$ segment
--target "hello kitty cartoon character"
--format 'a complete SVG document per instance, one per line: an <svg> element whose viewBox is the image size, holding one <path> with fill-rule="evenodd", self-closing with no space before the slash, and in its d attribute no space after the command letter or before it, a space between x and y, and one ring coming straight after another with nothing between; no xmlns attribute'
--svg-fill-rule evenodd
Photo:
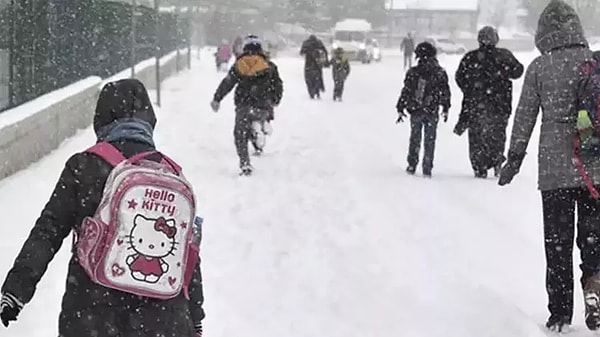
<svg viewBox="0 0 600 337"><path fill-rule="evenodd" d="M167 220L163 216L156 219L147 218L139 214L134 217L134 224L128 238L129 247L136 253L126 257L126 263L129 267L132 276L135 280L153 284L158 282L163 274L168 272L169 266L164 260L165 257L172 255L176 248L177 243L175 237L177 230L174 219Z"/></svg>

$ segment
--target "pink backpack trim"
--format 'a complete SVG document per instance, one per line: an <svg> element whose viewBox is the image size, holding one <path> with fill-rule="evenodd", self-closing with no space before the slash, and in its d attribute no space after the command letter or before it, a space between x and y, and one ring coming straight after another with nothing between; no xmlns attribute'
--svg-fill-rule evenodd
<svg viewBox="0 0 600 337"><path fill-rule="evenodd" d="M128 159L114 146L107 142L99 142L84 152L94 154L100 157L106 161L114 167L123 161L127 160L131 163L135 163L153 154L159 153L162 157L162 162L167 164L173 168L174 172L178 174L182 173L182 167L173 160L167 156L163 154L158 151L149 151L140 153L135 155Z"/></svg>
<svg viewBox="0 0 600 337"><path fill-rule="evenodd" d="M126 159L122 153L115 147L111 144L107 142L100 142L91 147L84 152L88 153L95 154L103 159L113 166L117 165Z"/></svg>
<svg viewBox="0 0 600 337"><path fill-rule="evenodd" d="M585 184L593 199L600 199L600 193L595 187L593 181L589 175L579 154L580 146L580 140L576 136L574 146L575 150L575 154L574 158L575 160L575 164Z"/></svg>

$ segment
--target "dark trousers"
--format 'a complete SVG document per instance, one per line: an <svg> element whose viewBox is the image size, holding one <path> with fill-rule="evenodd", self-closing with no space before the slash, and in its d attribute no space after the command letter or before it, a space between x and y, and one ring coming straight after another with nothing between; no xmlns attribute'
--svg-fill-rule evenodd
<svg viewBox="0 0 600 337"><path fill-rule="evenodd" d="M469 129L468 134L470 159L473 170L477 172L483 172L502 164L505 160L504 154L506 141L506 132L509 116L497 115L489 118L475 118L469 125Z"/></svg>
<svg viewBox="0 0 600 337"><path fill-rule="evenodd" d="M234 131L234 141L237 153L239 158L240 166L249 165L250 163L250 158L248 148L248 143L255 140L253 135L252 124L254 121L265 122L268 116L268 109L254 109L243 107L245 108L237 108L236 113Z"/></svg>
<svg viewBox="0 0 600 337"><path fill-rule="evenodd" d="M407 69L411 67L412 67L413 60L413 56L412 52L410 53L404 53L404 68Z"/></svg>
<svg viewBox="0 0 600 337"><path fill-rule="evenodd" d="M305 69L305 80L307 87L309 95L312 98L319 96L322 91L324 92L325 90L323 78L322 69L318 68Z"/></svg>
<svg viewBox="0 0 600 337"><path fill-rule="evenodd" d="M437 126L439 118L437 115L423 114L410 114L411 131L409 145L409 149L407 159L409 166L416 167L419 161L419 155L422 139L424 144L423 169L424 172L431 172L433 165L436 138L437 136ZM423 137L423 131L424 133L424 140Z"/></svg>
<svg viewBox="0 0 600 337"><path fill-rule="evenodd" d="M542 191L546 263L546 287L548 295L548 308L552 316L572 318L573 312L573 290L574 286L573 267L573 247L575 232L575 228L577 228L576 244L580 251L582 263L580 267L583 273L581 281L583 287L586 279L599 271L600 255L600 204L592 198L586 188L574 188ZM577 210L577 220L575 223L575 214Z"/></svg>
<svg viewBox="0 0 600 337"><path fill-rule="evenodd" d="M334 91L333 95L334 99L337 98L342 98L344 90L345 78L334 78Z"/></svg>

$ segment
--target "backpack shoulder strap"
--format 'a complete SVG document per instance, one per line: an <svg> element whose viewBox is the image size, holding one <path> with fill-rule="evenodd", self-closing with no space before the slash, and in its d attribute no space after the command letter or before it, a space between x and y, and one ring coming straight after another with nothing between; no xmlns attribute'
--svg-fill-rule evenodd
<svg viewBox="0 0 600 337"><path fill-rule="evenodd" d="M158 151L152 150L154 151L149 151L137 154L128 159L127 160L131 163L135 164L141 160L146 158L151 155L157 154L161 156L161 163L170 166L173 171L178 175L182 174L182 169L180 165L179 165L173 160L164 154Z"/></svg>
<svg viewBox="0 0 600 337"><path fill-rule="evenodd" d="M88 153L95 154L106 161L113 166L117 165L126 159L124 155L113 145L107 142L100 142L91 147L84 152Z"/></svg>
<svg viewBox="0 0 600 337"><path fill-rule="evenodd" d="M162 153L163 158L163 162L164 162L173 168L173 169L179 176L182 172L182 167L173 160L167 156L163 154Z"/></svg>

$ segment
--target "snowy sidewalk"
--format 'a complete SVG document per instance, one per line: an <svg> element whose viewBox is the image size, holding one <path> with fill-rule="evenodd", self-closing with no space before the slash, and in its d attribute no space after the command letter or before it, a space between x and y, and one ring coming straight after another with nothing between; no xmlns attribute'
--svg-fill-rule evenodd
<svg viewBox="0 0 600 337"><path fill-rule="evenodd" d="M401 58L370 65L354 64L343 103L334 103L330 98L332 85L329 71L325 72L327 92L323 101L309 101L304 85L302 61L296 58L277 58L285 89L283 104L277 109L273 136L269 139L264 157L253 159L257 174L249 178L239 177L233 139L233 115L232 94L223 102L220 114L213 114L208 105L223 73L216 73L209 53L189 71L166 81L162 109L158 109L157 144L182 164L198 195L199 212L205 219L202 251L207 315L205 330L208 337L227 337L242 334L253 337L330 337L545 336L540 327L545 318L544 267L539 196L535 188L535 153L531 153L521 175L510 188L499 189L493 181L474 181L468 164L466 139L451 134L462 98L454 84L450 122L440 125L433 180L407 176L404 172L409 124L395 125L395 104L403 81ZM10 230L0 241L0 268L6 272L46 200L68 156L89 146L95 140L91 130L86 130L30 169L0 183L0 205ZM57 320L65 279L68 248L64 246L45 276L33 301L5 336L56 336ZM440 60L452 76L458 63L456 56Z"/></svg>

